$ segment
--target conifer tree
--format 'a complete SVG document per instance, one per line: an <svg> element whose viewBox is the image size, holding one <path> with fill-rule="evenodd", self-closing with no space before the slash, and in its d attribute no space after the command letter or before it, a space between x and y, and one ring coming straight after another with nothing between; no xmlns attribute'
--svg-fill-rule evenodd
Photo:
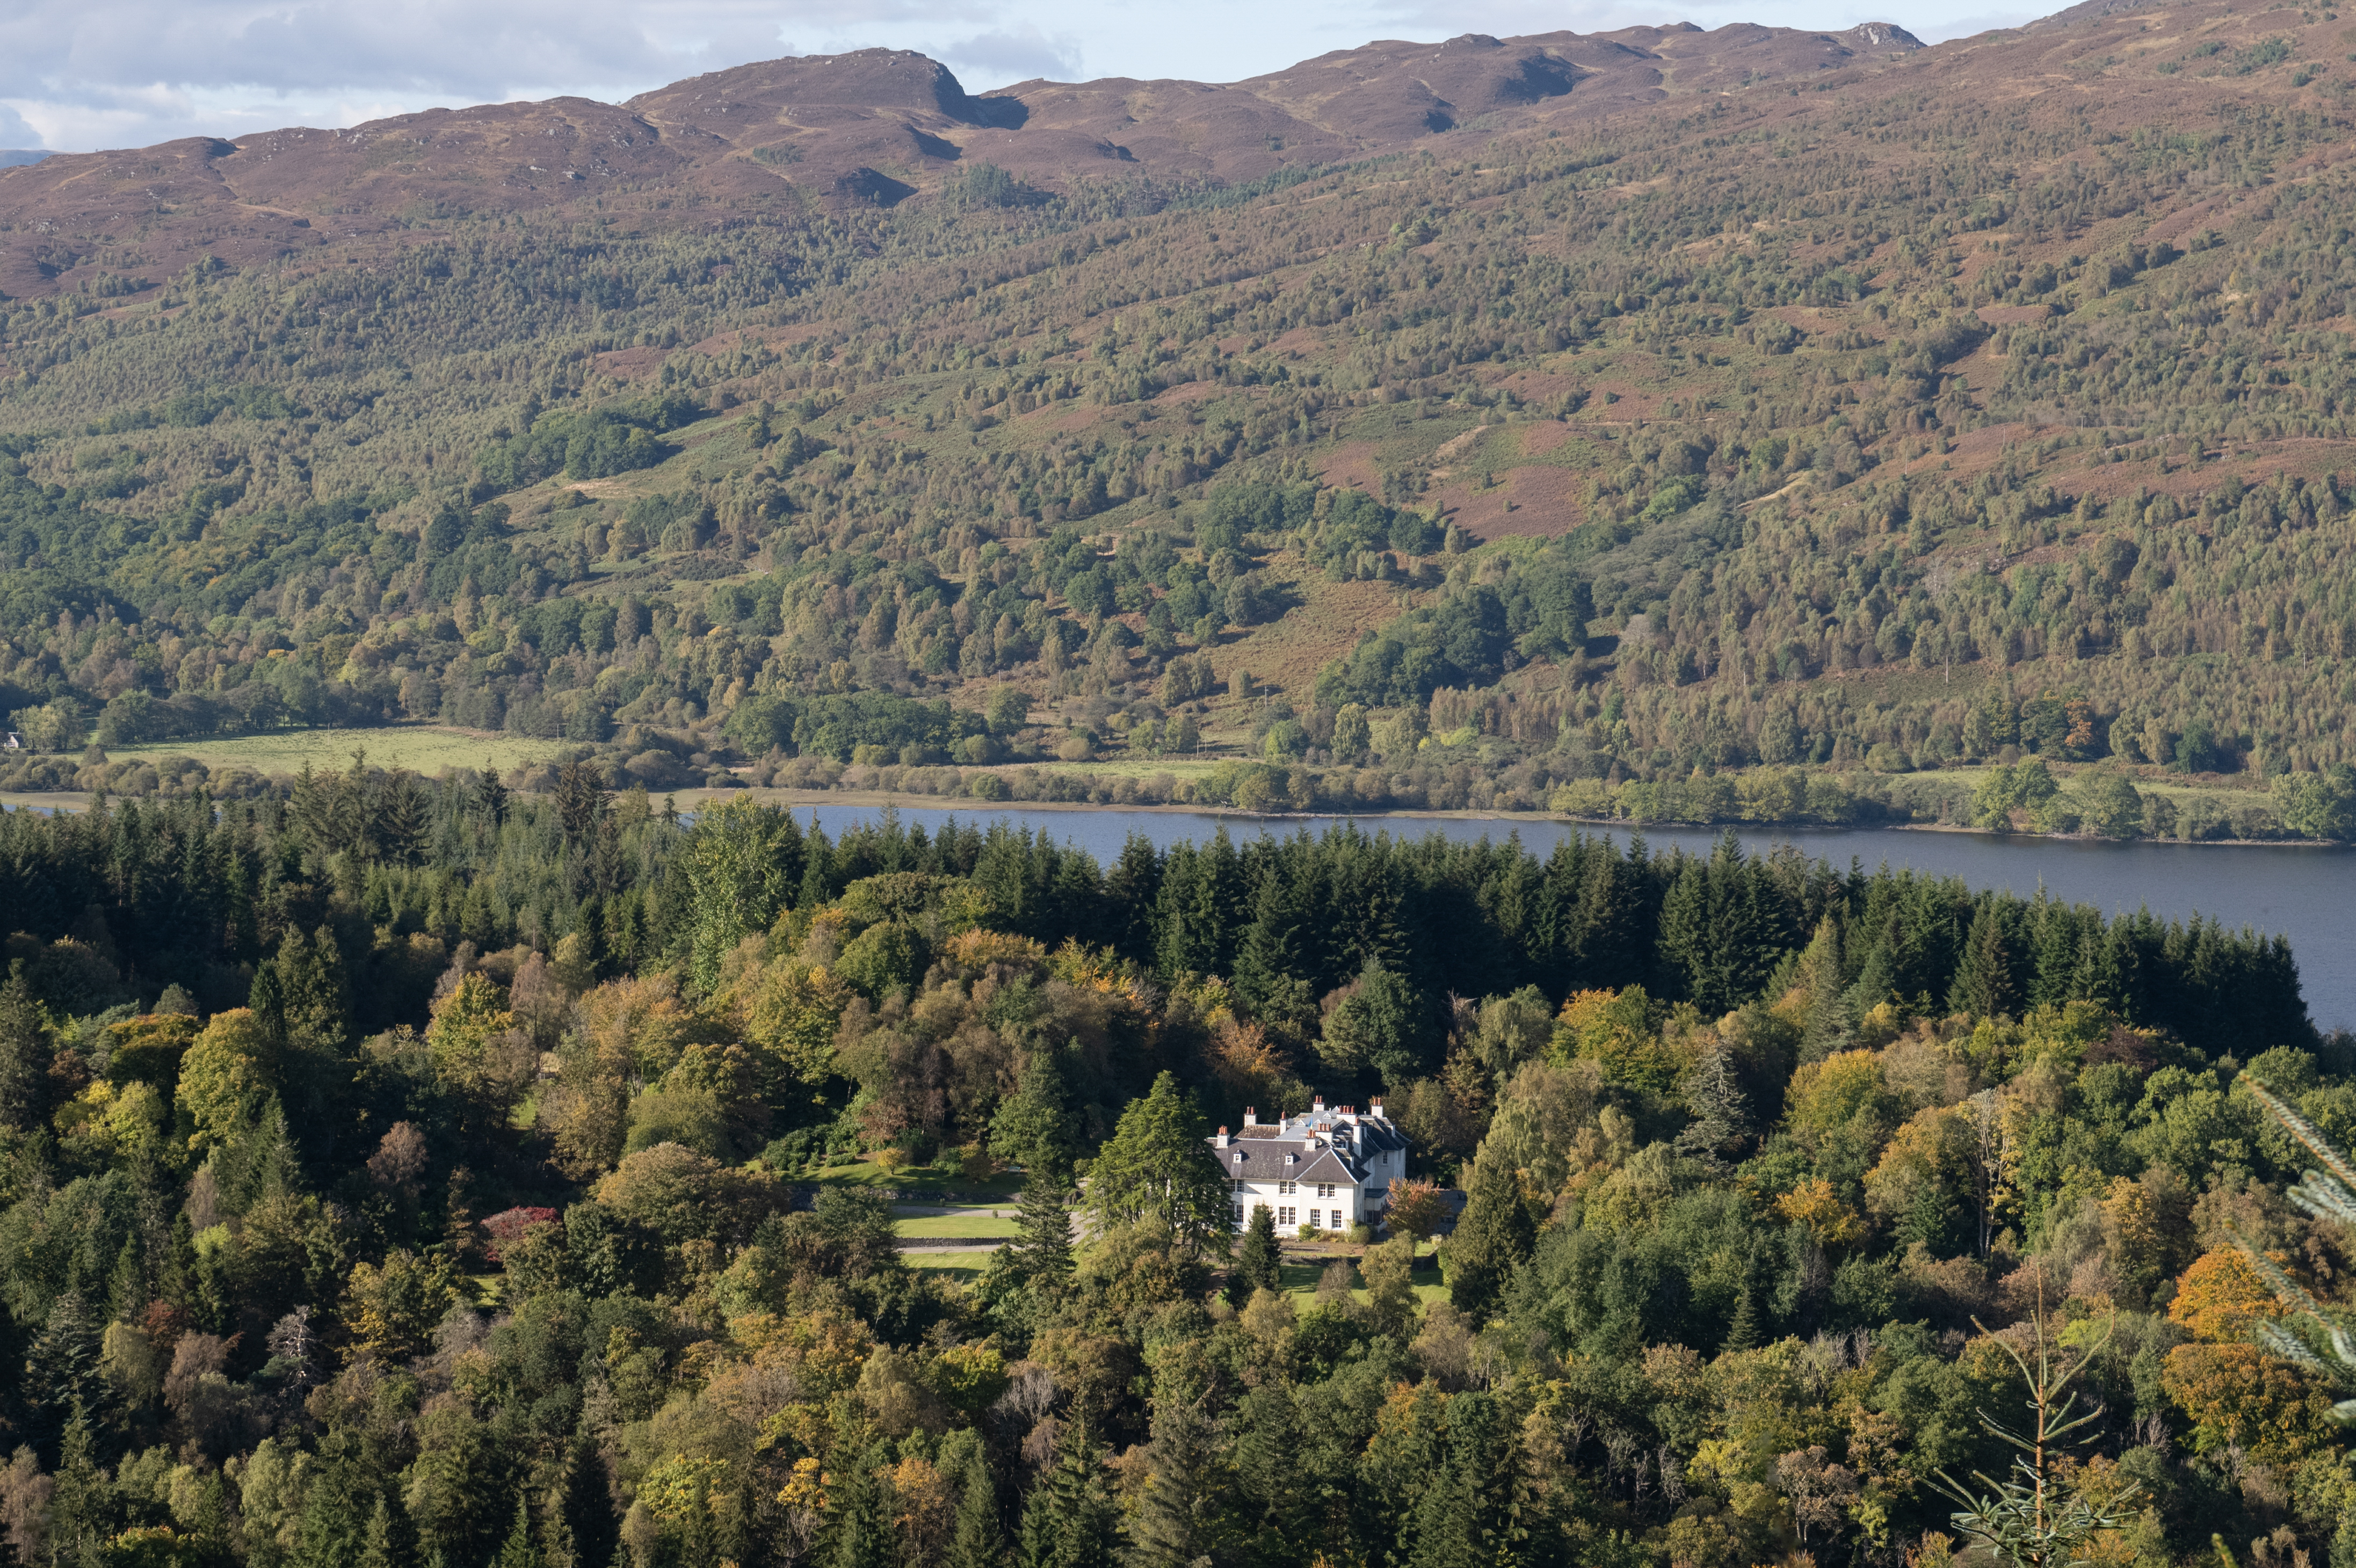
<svg viewBox="0 0 2356 1568"><path fill-rule="evenodd" d="M53 1553L61 1563L97 1560L101 1543L112 1533L112 1489L98 1463L96 1430L84 1403L76 1399L65 1428L49 1509L48 1535Z"/></svg>
<svg viewBox="0 0 2356 1568"><path fill-rule="evenodd" d="M1515 1175L1502 1156L1485 1147L1476 1156L1466 1206L1441 1254L1452 1306L1478 1323L1493 1313L1515 1268L1528 1257L1536 1243L1536 1227L1524 1202Z"/></svg>
<svg viewBox="0 0 2356 1568"><path fill-rule="evenodd" d="M1050 1170L1035 1168L1028 1176L1018 1204L1019 1238L1008 1246L1018 1273L1037 1289L1052 1294L1067 1283L1074 1270L1071 1221L1064 1182Z"/></svg>
<svg viewBox="0 0 2356 1568"><path fill-rule="evenodd" d="M1004 1568L1006 1542L1001 1520L994 1481L986 1455L977 1447L965 1469L949 1555L949 1568Z"/></svg>
<svg viewBox="0 0 2356 1568"><path fill-rule="evenodd" d="M2018 1013L2019 1001L2003 915L1995 898L1982 898L1965 939L1964 953L1947 999L1950 1010L1981 1018Z"/></svg>
<svg viewBox="0 0 2356 1568"><path fill-rule="evenodd" d="M25 976L22 959L11 963L8 978L0 987L0 1125L22 1129L43 1125L47 1119L48 1072L52 1057L48 1024L44 1009L33 996Z"/></svg>
<svg viewBox="0 0 2356 1568"><path fill-rule="evenodd" d="M1044 1045L1030 1052L1014 1095L1002 1104L991 1123L991 1147L997 1157L1052 1180L1059 1189L1068 1187L1076 1142L1061 1051Z"/></svg>
<svg viewBox="0 0 2356 1568"><path fill-rule="evenodd" d="M1822 918L1808 946L1802 954L1799 967L1799 983L1808 994L1808 1009L1798 1057L1802 1062L1818 1061L1844 1048L1853 1025L1846 1005L1841 929L1830 913Z"/></svg>
<svg viewBox="0 0 2356 1568"><path fill-rule="evenodd" d="M830 1568L894 1568L899 1556L886 1488L881 1473L887 1459L886 1450L880 1444L847 1465L833 1497L834 1525L831 1547L827 1559Z"/></svg>
<svg viewBox="0 0 2356 1568"><path fill-rule="evenodd" d="M1677 1134L1674 1144L1679 1153L1698 1162L1715 1176L1730 1169L1726 1156L1749 1136L1751 1129L1748 1106L1730 1049L1719 1048L1705 1053L1689 1072L1685 1089L1686 1104L1694 1119Z"/></svg>
<svg viewBox="0 0 2356 1568"><path fill-rule="evenodd" d="M618 1541L618 1529L604 1465L585 1427L573 1435L550 1509L570 1547L572 1568L605 1563Z"/></svg>
<svg viewBox="0 0 2356 1568"><path fill-rule="evenodd" d="M391 1505L388 1499L380 1495L368 1522L360 1553L357 1560L357 1568L407 1568L410 1557L399 1537Z"/></svg>
<svg viewBox="0 0 2356 1568"><path fill-rule="evenodd" d="M1121 1530L1119 1506L1105 1480L1101 1452L1084 1424L1076 1423L1066 1435L1055 1467L1033 1488L1025 1504L1016 1557L1020 1568L1115 1568L1121 1557Z"/></svg>
<svg viewBox="0 0 2356 1568"><path fill-rule="evenodd" d="M1130 1568L1193 1568L1200 1562L1217 1559L1223 1532L1215 1435L1211 1421L1193 1402L1173 1401L1157 1407L1147 1456L1148 1478L1134 1518Z"/></svg>
<svg viewBox="0 0 2356 1568"><path fill-rule="evenodd" d="M1499 1568L1519 1563L1518 1460L1512 1437L1492 1394L1476 1391L1458 1395L1449 1405L1446 1456L1440 1473L1419 1499L1415 1513L1412 1544L1406 1560L1408 1568Z"/></svg>
<svg viewBox="0 0 2356 1568"><path fill-rule="evenodd" d="M1280 1248L1274 1226L1274 1210L1264 1203L1254 1206L1229 1278L1227 1299L1238 1307L1248 1303L1256 1290L1262 1288L1281 1291Z"/></svg>
<svg viewBox="0 0 2356 1568"><path fill-rule="evenodd" d="M527 1498L519 1490L512 1525L495 1562L494 1568L545 1568L545 1558L534 1538L533 1527Z"/></svg>
<svg viewBox="0 0 2356 1568"><path fill-rule="evenodd" d="M1205 1144L1204 1118L1170 1072L1159 1073L1149 1094L1130 1104L1091 1167L1087 1205L1102 1226L1124 1225L1152 1218L1167 1225L1182 1243L1202 1251L1225 1253L1232 1233L1227 1179Z"/></svg>

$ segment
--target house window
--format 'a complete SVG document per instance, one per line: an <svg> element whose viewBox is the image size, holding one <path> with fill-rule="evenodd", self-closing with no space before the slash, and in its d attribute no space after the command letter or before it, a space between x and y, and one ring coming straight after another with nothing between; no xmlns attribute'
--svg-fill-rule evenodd
<svg viewBox="0 0 2356 1568"><path fill-rule="evenodd" d="M1316 1196L1322 1199L1330 1200L1335 1197L1335 1183L1319 1183L1317 1187Z"/></svg>
<svg viewBox="0 0 2356 1568"><path fill-rule="evenodd" d="M1297 1184L1290 1180L1283 1180L1279 1182L1278 1190L1280 1196L1290 1196L1295 1194Z"/></svg>
<svg viewBox="0 0 2356 1568"><path fill-rule="evenodd" d="M1323 1229L1323 1211L1313 1209L1308 1211L1307 1221L1312 1229Z"/></svg>
<svg viewBox="0 0 2356 1568"><path fill-rule="evenodd" d="M1277 1211L1277 1223L1281 1227L1290 1227L1296 1224L1296 1210L1290 1206L1280 1206Z"/></svg>
<svg viewBox="0 0 2356 1568"><path fill-rule="evenodd" d="M1240 1203L1231 1204L1233 1224L1239 1228L1244 1224L1245 1217L1245 1207Z"/></svg>

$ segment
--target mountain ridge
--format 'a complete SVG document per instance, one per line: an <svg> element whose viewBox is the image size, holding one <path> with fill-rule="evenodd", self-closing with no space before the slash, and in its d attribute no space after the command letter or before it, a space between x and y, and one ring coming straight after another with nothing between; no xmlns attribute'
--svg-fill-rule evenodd
<svg viewBox="0 0 2356 1568"><path fill-rule="evenodd" d="M1436 43L1381 40L1229 84L1110 78L1072 84L1032 80L990 93L969 94L948 68L915 51L881 48L755 62L673 82L614 105L580 98L425 110L347 127L287 126L234 139L190 136L144 148L58 155L0 174L0 235L32 233L0 254L0 295L37 298L89 284L116 250L114 272L154 280L212 256L231 266L290 258L338 240L394 240L404 226L439 219L602 211L607 198L661 191L669 218L800 219L811 208L837 212L943 197L970 166L987 162L1036 190L1067 190L1088 180L1142 176L1167 184L1231 183L1539 123L1592 121L1687 95L1732 91L1921 51L1919 39L1886 22L1827 33L1736 24L1707 32L1689 23L1590 35L1558 32L1506 39L1470 33Z"/></svg>

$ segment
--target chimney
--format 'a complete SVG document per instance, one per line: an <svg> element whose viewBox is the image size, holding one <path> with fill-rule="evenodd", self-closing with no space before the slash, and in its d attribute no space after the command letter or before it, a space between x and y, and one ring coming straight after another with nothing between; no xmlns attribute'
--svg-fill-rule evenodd
<svg viewBox="0 0 2356 1568"><path fill-rule="evenodd" d="M1380 1096L1375 1096L1370 1101L1370 1114L1378 1118L1384 1116L1384 1102Z"/></svg>
<svg viewBox="0 0 2356 1568"><path fill-rule="evenodd" d="M1217 1129L1216 1147L1222 1149L1228 1147L1230 1143L1229 1129L1223 1125Z"/></svg>
<svg viewBox="0 0 2356 1568"><path fill-rule="evenodd" d="M1244 1110L1243 1116L1243 1125L1247 1128L1252 1128L1258 1125L1256 1111L1253 1107L1247 1106Z"/></svg>
<svg viewBox="0 0 2356 1568"><path fill-rule="evenodd" d="M1313 1096L1312 1115L1321 1115L1324 1108L1324 1103L1321 1094Z"/></svg>

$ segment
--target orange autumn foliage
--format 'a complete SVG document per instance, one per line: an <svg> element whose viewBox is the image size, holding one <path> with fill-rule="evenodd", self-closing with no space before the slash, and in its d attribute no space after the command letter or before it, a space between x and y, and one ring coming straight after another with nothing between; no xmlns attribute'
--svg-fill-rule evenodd
<svg viewBox="0 0 2356 1568"><path fill-rule="evenodd" d="M2237 1447L2270 1465L2293 1465L2331 1440L2330 1400L2297 1366L2245 1343L2195 1343L2177 1347L2169 1355L2162 1371L2162 1387L2193 1422L2192 1445L2201 1454L2228 1446Z"/></svg>
<svg viewBox="0 0 2356 1568"><path fill-rule="evenodd" d="M2240 1341L2257 1320L2282 1317L2285 1310L2260 1273L2238 1248L2225 1247L2210 1251L2188 1268L2179 1280L2178 1290L2167 1311L2169 1319L2191 1332L2196 1339L2211 1342Z"/></svg>

